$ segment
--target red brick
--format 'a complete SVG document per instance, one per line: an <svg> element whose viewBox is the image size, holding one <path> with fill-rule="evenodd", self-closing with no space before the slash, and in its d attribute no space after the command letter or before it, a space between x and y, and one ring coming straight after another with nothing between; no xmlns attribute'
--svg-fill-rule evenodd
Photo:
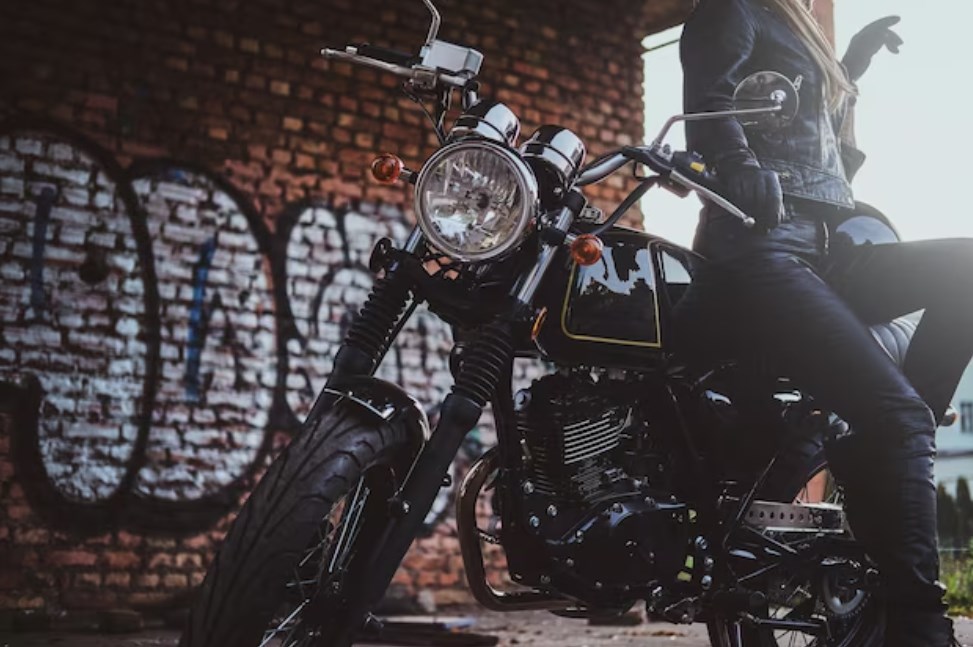
<svg viewBox="0 0 973 647"><path fill-rule="evenodd" d="M104 578L104 585L108 587L127 588L131 585L131 574L127 572L110 572Z"/></svg>
<svg viewBox="0 0 973 647"><path fill-rule="evenodd" d="M83 588L99 588L102 584L102 577L100 573L94 572L83 572L75 574L73 582L76 587Z"/></svg>
<svg viewBox="0 0 973 647"><path fill-rule="evenodd" d="M50 552L46 555L45 562L50 565L55 566L94 566L98 559L97 553L89 550L55 550Z"/></svg>
<svg viewBox="0 0 973 647"><path fill-rule="evenodd" d="M200 535L198 536L184 539L180 542L183 547L193 550L204 548L210 546L213 542L205 535Z"/></svg>
<svg viewBox="0 0 973 647"><path fill-rule="evenodd" d="M0 608L5 609L39 609L45 607L45 602L42 597L33 595L20 595L12 594L10 595L0 594Z"/></svg>
<svg viewBox="0 0 973 647"><path fill-rule="evenodd" d="M6 509L7 516L12 520L19 521L28 518L31 514L31 508L26 505L12 505Z"/></svg>
<svg viewBox="0 0 973 647"><path fill-rule="evenodd" d="M160 549L169 550L177 547L177 542L174 538L154 536L148 535L145 539L145 545L152 549Z"/></svg>
<svg viewBox="0 0 973 647"><path fill-rule="evenodd" d="M150 557L147 563L147 569L154 570L163 567L169 567L173 565L174 559L172 555L167 553L158 553L160 554L155 554Z"/></svg>
<svg viewBox="0 0 973 647"><path fill-rule="evenodd" d="M49 543L50 535L48 530L41 528L18 529L14 530L14 544L36 545Z"/></svg>
<svg viewBox="0 0 973 647"><path fill-rule="evenodd" d="M116 536L116 544L122 547L129 548L136 547L142 544L142 537L138 535L135 535L125 531L119 531Z"/></svg>
<svg viewBox="0 0 973 647"><path fill-rule="evenodd" d="M110 551L103 554L103 561L105 565L112 569L129 569L137 567L141 564L141 560L140 556L133 552L129 551Z"/></svg>

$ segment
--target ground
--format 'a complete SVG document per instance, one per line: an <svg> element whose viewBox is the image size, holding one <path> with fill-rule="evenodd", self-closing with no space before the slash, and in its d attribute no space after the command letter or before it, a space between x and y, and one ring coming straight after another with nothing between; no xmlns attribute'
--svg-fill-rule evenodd
<svg viewBox="0 0 973 647"><path fill-rule="evenodd" d="M709 645L704 627L698 625L689 627L658 624L644 624L628 627L592 627L581 621L561 619L545 613L501 614L480 612L476 617L475 631L499 636L501 647L519 646L595 647L609 644L613 647L703 647ZM127 636L109 636L90 634L42 633L0 636L0 647L42 647L53 646L76 647L174 647L177 642L177 633L173 631L155 630ZM973 645L973 620L962 619L957 622L959 639L965 644Z"/></svg>

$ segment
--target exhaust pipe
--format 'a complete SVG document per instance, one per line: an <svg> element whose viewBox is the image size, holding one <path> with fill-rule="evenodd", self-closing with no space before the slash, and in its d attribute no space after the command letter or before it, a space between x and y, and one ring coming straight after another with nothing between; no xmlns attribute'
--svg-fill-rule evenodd
<svg viewBox="0 0 973 647"><path fill-rule="evenodd" d="M496 590L487 582L484 561L476 519L476 502L484 485L492 474L498 469L499 455L494 447L481 457L471 468L462 482L456 500L456 516L459 541L468 583L475 599L486 608L494 611L563 610L577 607L576 603L564 598L539 591L505 592Z"/></svg>

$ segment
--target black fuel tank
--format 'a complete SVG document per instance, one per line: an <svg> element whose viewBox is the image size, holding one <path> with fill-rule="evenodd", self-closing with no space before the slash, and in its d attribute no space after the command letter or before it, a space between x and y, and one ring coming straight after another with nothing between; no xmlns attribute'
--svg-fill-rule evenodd
<svg viewBox="0 0 973 647"><path fill-rule="evenodd" d="M587 267L575 265L565 250L560 252L545 281L540 301L547 310L546 318L535 336L537 345L546 358L558 364L643 369L660 362L667 347L670 309L689 286L694 266L702 260L689 251L640 231L616 228L600 236L604 244L603 258L597 263Z"/></svg>

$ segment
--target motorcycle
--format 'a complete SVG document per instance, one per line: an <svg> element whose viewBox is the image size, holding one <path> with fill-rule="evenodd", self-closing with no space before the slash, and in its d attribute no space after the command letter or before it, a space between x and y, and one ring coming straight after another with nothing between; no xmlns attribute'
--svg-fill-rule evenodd
<svg viewBox="0 0 973 647"><path fill-rule="evenodd" d="M737 118L749 128L782 128L796 115L800 97L793 81L771 71L754 74L737 87L734 110L674 116L650 144L624 147L587 164L584 142L568 129L546 124L520 143L520 122L507 106L479 95L480 52L436 39L441 18L431 0L422 0L433 14L429 34L418 56L366 45L323 50L324 56L398 75L408 96L433 105L427 113L442 146L419 170L409 169L396 157L383 154L371 167L376 179L414 184L417 226L401 248L384 238L376 243L369 267L380 276L335 357L333 371L299 434L271 466L239 513L196 598L181 644L185 646L350 645L360 632L381 629L371 610L380 601L448 475L451 462L488 404L496 420L497 444L476 460L461 483L456 500L456 523L469 587L479 604L496 611L545 610L575 619L619 615L643 600L651 617L672 623L706 622L714 646L750 647L784 644L872 645L882 643L881 576L848 529L838 488L828 470L823 446L838 421L758 357L701 367L688 363L672 348L672 313L706 259L649 233L619 227L617 222L651 188L665 188L683 197L694 192L752 226L753 220L720 195L718 179L699 156L667 147L665 137L674 124L690 120ZM455 343L449 362L455 381L432 430L420 405L402 389L372 375L404 324L420 302L453 327ZM835 244L855 245L896 241L896 231L882 215L864 208L834 231ZM608 218L586 200L583 189L631 167L637 186ZM483 543L503 547L512 587L501 591L487 582ZM542 358L553 369L516 394L510 382L516 358ZM496 520L485 530L478 525L478 503L491 505ZM458 95L463 113L448 130L445 117Z"/></svg>

